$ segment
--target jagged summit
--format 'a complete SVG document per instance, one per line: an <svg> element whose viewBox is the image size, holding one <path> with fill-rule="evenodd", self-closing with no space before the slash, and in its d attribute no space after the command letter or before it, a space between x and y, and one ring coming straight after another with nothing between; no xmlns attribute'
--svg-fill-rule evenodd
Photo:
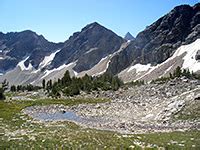
<svg viewBox="0 0 200 150"><path fill-rule="evenodd" d="M130 81L136 75L138 70L144 72L153 66L158 66L158 70L166 71L166 68L160 69L159 65L171 58L177 49L183 45L190 45L200 38L200 5L199 3L193 6L185 5L177 6L168 13L153 23L140 33L135 38L128 32L124 39L119 36L112 31L103 26L97 22L94 22L87 25L78 32L76 32L67 40L63 43L58 44L49 42L42 36L37 35L34 31L13 32L5 34L0 32L0 73L6 74L2 76L2 80L6 78L12 80L12 84L19 83L26 83L23 81L27 79L27 83L33 83L36 79L39 84L41 79L56 79L61 77L66 70L70 70L72 75L83 75L87 73L94 75L106 72L115 75L120 75L126 78L127 75L130 75ZM183 58L180 56L176 62L183 62ZM18 66L20 66L21 70L17 69L15 73L11 72ZM18 78L13 79L13 74L18 74ZM158 71L156 74L151 76L158 76ZM139 79L142 73L137 76ZM174 69L170 66L164 66ZM176 65L182 66L181 63ZM159 75L162 75L162 71ZM128 71L123 71L128 69ZM12 71L7 74L6 73Z"/></svg>
<svg viewBox="0 0 200 150"><path fill-rule="evenodd" d="M108 71L113 74L116 74L123 70L132 64L138 64L136 63L145 64L152 64L154 65L159 64L171 57L175 50L182 45L189 44L193 42L200 37L200 5L196 4L195 6L183 5L175 7L174 9L159 19L149 26L143 31L138 34L135 39L125 50L120 52L116 57L112 58L111 63L109 66Z"/></svg>
<svg viewBox="0 0 200 150"><path fill-rule="evenodd" d="M93 22L93 23L88 24L80 30L82 31L80 32L86 32L88 29L89 31L96 30L106 30L104 29L108 30L108 29L97 22ZM79 31L78 33L80 33Z"/></svg>
<svg viewBox="0 0 200 150"><path fill-rule="evenodd" d="M134 38L129 31L125 36L124 39L128 41L129 40L134 40Z"/></svg>
<svg viewBox="0 0 200 150"><path fill-rule="evenodd" d="M6 72L15 68L18 63L24 59L24 58L29 56L25 64L28 65L30 61L33 66L37 68L39 64L45 56L61 46L62 46L62 44L58 44L47 41L42 35L38 35L37 33L30 30L24 30L26 31L16 32L9 32L5 34L3 33L0 34L0 49L2 53L2 55L0 59L0 72Z"/></svg>
<svg viewBox="0 0 200 150"><path fill-rule="evenodd" d="M67 40L61 46L59 43L59 47L54 47L54 49L50 49L50 47L44 47L44 43L37 40L34 42L29 41L29 43L24 42L20 42L24 48L30 45L34 45L36 48L29 49L32 51L26 53L19 58L13 66L10 70L14 69L14 73L11 72L2 77L3 79L6 78L12 83L28 83L36 81L40 82L40 80L46 78L48 81L50 77L51 78L55 79L59 76L60 78L67 68L70 69L72 74L84 74L84 71L87 71L91 69L100 62L102 62L101 68L98 68L90 73L92 74L104 72L106 71L107 65L105 61L108 56L114 53L119 50L121 46L125 41L125 40L116 34L112 31L108 29L96 22L90 24L83 28L80 32L76 32ZM13 79L11 74L20 74L18 78ZM7 63L5 58L3 57L0 61ZM27 81L23 78L21 77L25 76L29 79ZM26 40L29 36L25 37ZM35 46L40 46L39 48ZM13 69L16 65L17 67ZM21 68L19 71L19 67ZM0 66L1 69L1 63Z"/></svg>
<svg viewBox="0 0 200 150"><path fill-rule="evenodd" d="M93 22L91 23L86 25L83 29L97 27L104 27L97 22Z"/></svg>
<svg viewBox="0 0 200 150"><path fill-rule="evenodd" d="M90 69L92 67L96 64L104 57L118 50L123 42L124 42L124 40L112 31L108 29L96 22L95 22L85 26L81 31L82 32L77 32L66 41L63 48L61 50L55 57L51 65L51 67L56 68L63 64L70 64L68 63L77 61L77 65L73 68L78 72L82 72L81 71Z"/></svg>

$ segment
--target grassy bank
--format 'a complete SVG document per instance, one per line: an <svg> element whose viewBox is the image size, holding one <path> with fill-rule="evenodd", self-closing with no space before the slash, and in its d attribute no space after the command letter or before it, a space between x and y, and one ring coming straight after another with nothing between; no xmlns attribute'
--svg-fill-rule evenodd
<svg viewBox="0 0 200 150"><path fill-rule="evenodd" d="M45 123L35 123L27 116L20 113L22 109L29 106L40 105L58 104L69 105L69 106L86 103L98 103L107 102L110 100L104 99L73 99L59 100L48 99L44 100L17 101L4 102L0 100L0 149L12 148L23 149L42 149L46 148L51 149L68 149L72 148L77 149L93 149L97 148L102 149L143 149L141 148L150 149L158 149L159 147L163 147L167 149L200 149L200 132L198 131L179 132L165 133L159 133L140 135L123 135L115 132L105 131L83 128L73 123L69 122L61 122L53 123L49 122Z"/></svg>

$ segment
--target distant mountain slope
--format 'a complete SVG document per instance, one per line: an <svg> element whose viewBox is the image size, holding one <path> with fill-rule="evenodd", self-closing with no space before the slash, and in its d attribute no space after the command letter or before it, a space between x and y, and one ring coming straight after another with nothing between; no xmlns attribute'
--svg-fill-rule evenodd
<svg viewBox="0 0 200 150"><path fill-rule="evenodd" d="M196 41L189 44L180 46L175 52L172 56L165 61L161 63L154 66L153 66L150 64L145 65L141 64L136 64L129 67L124 70L118 75L123 81L128 82L135 80L142 80L149 81L162 77L169 77L170 72L171 73L179 66L183 69L189 69L191 72L200 73L200 59L197 57L195 56L200 56L198 53L199 51L200 53L200 38L196 40Z"/></svg>
<svg viewBox="0 0 200 150"><path fill-rule="evenodd" d="M66 70L69 70L71 76L81 77L87 74L92 76L96 76L105 73L109 73L113 75L118 75L126 82L138 79L148 80L167 75L174 70L175 67L180 66L195 72L199 72L200 68L199 61L195 59L200 57L199 45L200 33L200 5L199 3L194 6L184 5L176 7L167 14L159 19L151 25L147 27L144 31L140 32L134 40L126 40L120 37L110 30L95 22L88 25L79 32L74 33L68 40L63 43L55 43L49 42L42 36L40 36L31 31L26 31L15 33L0 34L0 81L7 79L12 84L30 84L41 85L43 79L50 80L50 79L55 80L62 77Z"/></svg>
<svg viewBox="0 0 200 150"><path fill-rule="evenodd" d="M112 74L116 74L120 72L130 66L138 63L145 64L149 63L155 65L161 63L166 60L173 55L174 51L180 46L184 44L188 44L193 42L200 37L200 5L199 3L192 7L188 5L183 5L176 7L170 12L145 29L145 30L139 33L135 39L126 49L114 57L112 59L108 69L108 72Z"/></svg>
<svg viewBox="0 0 200 150"><path fill-rule="evenodd" d="M35 50L31 51L31 55L27 52L25 56L21 61L17 63L15 68L11 70L6 72L3 76L0 76L0 80L7 79L9 80L10 84L26 84L30 83L35 84L41 84L42 79L51 80L49 79L55 80L62 77L66 70L69 70L72 76L82 76L85 74L95 75L101 74L105 72L108 66L109 58L116 52L123 48L123 43L126 43L124 39L120 37L110 30L107 29L99 24L95 22L95 23L90 24L85 27L79 32L74 33L64 44L59 44L60 48L52 51L50 48L46 53L46 49L44 49L34 55ZM38 60L32 56L38 56L42 60ZM38 62L36 66L35 63L31 63L35 60ZM108 60L107 64L105 60Z"/></svg>
<svg viewBox="0 0 200 150"><path fill-rule="evenodd" d="M124 39L128 41L130 40L134 40L135 39L129 32L125 35Z"/></svg>
<svg viewBox="0 0 200 150"><path fill-rule="evenodd" d="M44 57L59 48L62 47L62 43L58 44L53 43L48 41L42 36L37 35L36 33L28 30L21 32L11 32L6 34L2 33L0 33L0 71L1 73L5 73L6 71L11 70L21 61L26 57L29 56L29 57L25 62L25 66L29 66L29 63L36 68L37 68L39 64L43 59Z"/></svg>
<svg viewBox="0 0 200 150"><path fill-rule="evenodd" d="M124 41L123 39L110 30L107 29L99 24L95 22L95 23L90 24L85 27L79 32L74 33L64 44L64 46L61 50L55 57L55 58L51 64L52 68L56 68L64 64L68 64L76 61L76 65L73 69L77 72L80 72L91 68L98 63L101 59L114 52L118 50Z"/></svg>

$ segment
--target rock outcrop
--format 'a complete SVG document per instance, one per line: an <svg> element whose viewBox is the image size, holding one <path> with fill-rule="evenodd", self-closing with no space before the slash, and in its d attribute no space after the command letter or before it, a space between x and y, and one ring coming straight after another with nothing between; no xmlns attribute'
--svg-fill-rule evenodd
<svg viewBox="0 0 200 150"><path fill-rule="evenodd" d="M30 62L36 69L38 67L39 63L43 60L45 56L51 53L62 46L62 42L58 44L47 41L42 35L37 35L36 33L29 30L25 30L27 31L17 32L11 32L6 34L2 33L0 33L0 73L4 73L15 68L18 63L27 57L30 57L25 61L25 66L28 66Z"/></svg>
<svg viewBox="0 0 200 150"><path fill-rule="evenodd" d="M177 48L184 44L189 44L193 42L200 37L200 3L199 3L192 7L188 5L183 5L176 7L170 12L156 21L156 22L149 26L143 31L138 34L134 41L132 41L130 45L123 51L114 57L112 59L108 69L108 72L112 74L116 74L123 70L129 66L137 63L146 64L150 63L153 65L161 63L169 58L174 52Z"/></svg>
<svg viewBox="0 0 200 150"><path fill-rule="evenodd" d="M88 25L81 30L81 32L77 32L72 35L64 44L64 46L61 50L55 57L51 65L53 68L57 68L59 66L63 64L68 64L76 61L76 65L73 69L77 72L79 72L90 69L95 65L103 58L113 53L118 50L124 41L123 39L110 30L107 29L99 24L95 22L93 23Z"/></svg>
<svg viewBox="0 0 200 150"><path fill-rule="evenodd" d="M135 39L129 32L125 35L124 39L128 41L131 41Z"/></svg>

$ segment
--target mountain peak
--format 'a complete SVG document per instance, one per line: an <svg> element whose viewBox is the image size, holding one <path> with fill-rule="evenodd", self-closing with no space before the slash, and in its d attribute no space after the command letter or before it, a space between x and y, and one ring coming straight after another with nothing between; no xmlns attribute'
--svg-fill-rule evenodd
<svg viewBox="0 0 200 150"><path fill-rule="evenodd" d="M133 40L134 38L129 31L125 36L124 39L127 40Z"/></svg>
<svg viewBox="0 0 200 150"><path fill-rule="evenodd" d="M173 8L175 9L186 8L190 8L191 6L187 4L182 4L184 5L180 5Z"/></svg>
<svg viewBox="0 0 200 150"><path fill-rule="evenodd" d="M64 47L61 50L55 57L51 64L52 68L56 68L63 64L63 63L68 64L76 61L76 65L73 69L77 72L80 72L86 70L88 70L95 65L103 58L106 56L115 52L119 49L124 40L112 31L104 27L95 21L94 23L89 24L82 29L81 32L77 32L72 35L65 43Z"/></svg>
<svg viewBox="0 0 200 150"><path fill-rule="evenodd" d="M89 24L88 25L102 26L97 22L94 22Z"/></svg>
<svg viewBox="0 0 200 150"><path fill-rule="evenodd" d="M172 12L176 11L175 12L183 13L189 11L194 11L195 9L196 12L200 11L200 3L198 3L193 6L185 4L183 5L176 6L172 11Z"/></svg>
<svg viewBox="0 0 200 150"><path fill-rule="evenodd" d="M94 23L91 23L85 26L82 30L82 31L90 29L98 28L102 28L103 26L96 22L92 22Z"/></svg>
<svg viewBox="0 0 200 150"><path fill-rule="evenodd" d="M25 31L21 31L21 33L25 33L36 34L36 32L34 32L31 30L23 30Z"/></svg>

